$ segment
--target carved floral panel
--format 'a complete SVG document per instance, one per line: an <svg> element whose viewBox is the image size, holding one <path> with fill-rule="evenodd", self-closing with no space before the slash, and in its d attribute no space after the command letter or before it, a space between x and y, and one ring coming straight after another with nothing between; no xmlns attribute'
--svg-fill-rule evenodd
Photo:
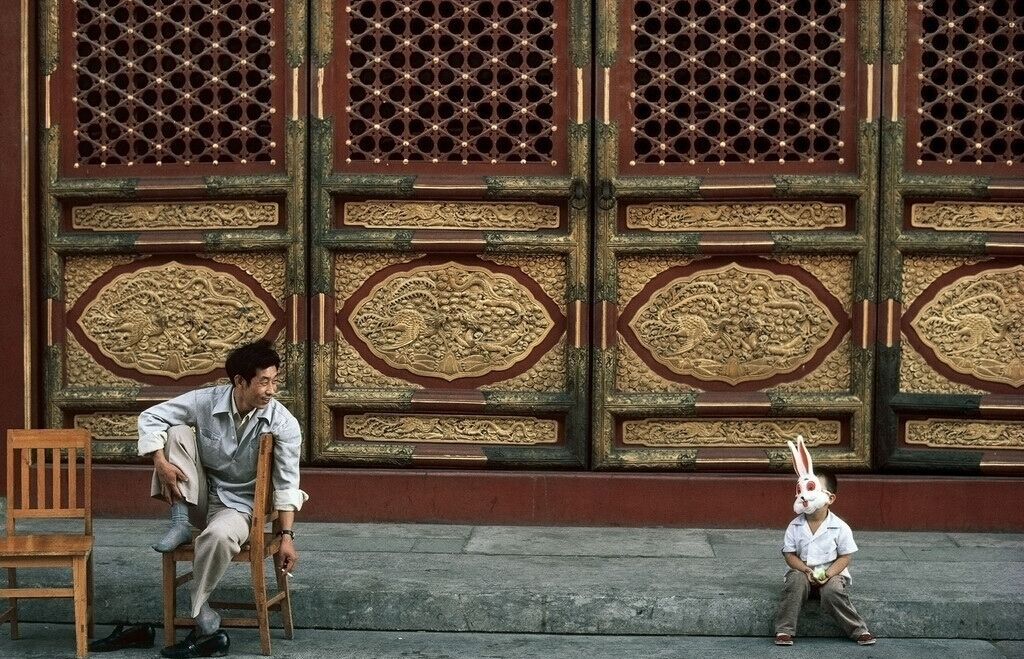
<svg viewBox="0 0 1024 659"><path fill-rule="evenodd" d="M452 259L426 257L415 262L398 264L374 274L344 302L336 320L343 337L376 369L387 375L422 384L438 379L446 382L461 381L465 384L483 384L522 373L557 343L565 328L564 314L539 285L518 269L474 258Z"/></svg>
<svg viewBox="0 0 1024 659"><path fill-rule="evenodd" d="M703 388L720 382L729 385L791 379L818 365L848 329L849 320L839 301L803 269L759 259L746 259L743 264L724 259L710 259L687 266L672 268L655 276L625 307L619 322L619 330L641 358L663 376L699 384Z"/></svg>
<svg viewBox="0 0 1024 659"><path fill-rule="evenodd" d="M209 374L222 367L228 351L240 344L262 337L275 338L282 329L285 315L278 302L250 275L236 265L188 256L184 257L151 257L116 266L98 276L81 294L67 312L67 328L93 360L111 372L124 377L155 383L165 379L185 384L205 382ZM71 270L66 276L73 278L77 274Z"/></svg>
<svg viewBox="0 0 1024 659"><path fill-rule="evenodd" d="M776 419L766 420L733 418L727 419L687 419L652 418L624 421L622 425L622 444L650 447L754 447L779 448L798 434L802 435L809 446L833 445L841 442L841 425L840 421L809 419Z"/></svg>
<svg viewBox="0 0 1024 659"><path fill-rule="evenodd" d="M220 202L132 203L106 203L75 206L71 212L71 224L73 229L99 231L135 231L255 228L277 225L279 218L278 203L269 202L241 201L237 202Z"/></svg>
<svg viewBox="0 0 1024 659"><path fill-rule="evenodd" d="M445 229L485 229L526 231L540 229L554 229L559 227L559 206L526 202L493 202L482 203L460 202L380 200L344 202L344 224L374 228Z"/></svg>
<svg viewBox="0 0 1024 659"><path fill-rule="evenodd" d="M1009 449L1024 450L1024 423L1000 420L986 420L928 419L906 421L905 432L905 440L907 444L928 446L934 448L951 448L974 449L1005 450Z"/></svg>
<svg viewBox="0 0 1024 659"><path fill-rule="evenodd" d="M646 229L654 231L754 231L777 230L810 230L832 228L842 228L846 223L845 207L841 204L817 202L777 202L773 203L705 203L701 204L667 203L633 204L626 207L626 226L630 229Z"/></svg>
<svg viewBox="0 0 1024 659"><path fill-rule="evenodd" d="M991 389L993 385L1005 385L1018 389L1024 385L1024 301L1024 265L1003 265L991 261L985 264L962 266L937 279L927 287L908 309L904 317L904 331L932 366L955 381Z"/></svg>
<svg viewBox="0 0 1024 659"><path fill-rule="evenodd" d="M558 424L556 420L527 417L387 414L361 414L357 415L345 415L343 423L343 432L346 439L381 442L465 443L509 445L531 445L558 442Z"/></svg>

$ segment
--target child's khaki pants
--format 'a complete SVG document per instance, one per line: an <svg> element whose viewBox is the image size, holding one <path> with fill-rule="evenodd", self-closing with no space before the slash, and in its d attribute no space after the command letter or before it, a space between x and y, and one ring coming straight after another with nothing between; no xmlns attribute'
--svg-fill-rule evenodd
<svg viewBox="0 0 1024 659"><path fill-rule="evenodd" d="M846 634L853 639L868 632L867 626L850 601L844 576L832 576L819 590L822 610L836 620ZM802 606L808 599L812 588L805 574L791 568L786 574L783 595L775 617L775 633L795 636L796 626Z"/></svg>
<svg viewBox="0 0 1024 659"><path fill-rule="evenodd" d="M223 505L219 499L209 500L205 473L198 452L194 432L188 426L176 426L169 429L164 450L166 458L186 475L187 482L178 482L179 490L189 505L190 523L204 531L195 539L194 546L191 615L195 617L226 571L233 557L248 539L250 531L251 517ZM162 499L159 480L154 471L151 487L151 495Z"/></svg>

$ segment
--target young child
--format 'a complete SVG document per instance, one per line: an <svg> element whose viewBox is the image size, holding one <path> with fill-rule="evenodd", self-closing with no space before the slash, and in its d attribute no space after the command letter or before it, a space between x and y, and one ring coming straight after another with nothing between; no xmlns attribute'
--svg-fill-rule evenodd
<svg viewBox="0 0 1024 659"><path fill-rule="evenodd" d="M876 640L850 601L847 589L852 580L848 567L853 554L858 549L849 526L829 509L836 499L837 481L834 474L822 472L815 476L810 455L803 443L802 437L798 437L797 446L788 442L794 457L794 465L799 477L799 490L793 507L798 516L789 524L785 533L782 552L789 569L786 574L783 595L775 617L775 645L792 645L801 608L813 591L819 591L822 609L837 621L847 635L861 645L873 645Z"/></svg>

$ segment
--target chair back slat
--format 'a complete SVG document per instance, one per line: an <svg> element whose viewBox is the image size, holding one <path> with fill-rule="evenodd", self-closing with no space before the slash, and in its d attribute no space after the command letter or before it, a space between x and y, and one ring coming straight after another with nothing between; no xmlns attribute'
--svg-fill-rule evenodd
<svg viewBox="0 0 1024 659"><path fill-rule="evenodd" d="M273 519L272 500L272 486L270 482L270 475L273 452L274 438L272 434L266 433L261 435L257 461L252 521L250 531L250 547L263 547L263 535L266 523Z"/></svg>
<svg viewBox="0 0 1024 659"><path fill-rule="evenodd" d="M30 518L54 518L83 519L84 533L91 534L91 436L85 429L54 429L50 430L9 430L7 437L8 478L7 487L7 532L9 536L16 532L16 520ZM79 453L81 451L83 472L79 479ZM80 482L84 490L80 505L78 490ZM20 464L20 470L15 470L14 464ZM21 479L14 479L15 474L19 474Z"/></svg>
<svg viewBox="0 0 1024 659"><path fill-rule="evenodd" d="M67 505L70 510L78 507L77 496L77 480L76 475L77 469L68 469L68 476ZM68 459L69 465L77 464L77 450L68 448L69 459Z"/></svg>
<svg viewBox="0 0 1024 659"><path fill-rule="evenodd" d="M53 456L51 461L52 475L51 473L52 493L52 500L54 508L61 508L61 486L60 488L61 474L62 449L58 448L52 449Z"/></svg>

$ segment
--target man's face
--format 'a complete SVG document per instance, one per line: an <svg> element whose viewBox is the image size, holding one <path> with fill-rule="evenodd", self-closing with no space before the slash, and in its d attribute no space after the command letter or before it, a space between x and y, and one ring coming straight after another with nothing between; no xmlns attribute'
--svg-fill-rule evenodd
<svg viewBox="0 0 1024 659"><path fill-rule="evenodd" d="M267 368L258 370L253 378L247 383L241 375L235 375L235 386L238 396L239 406L248 409L265 407L269 403L276 393L278 385L278 367L271 366Z"/></svg>

